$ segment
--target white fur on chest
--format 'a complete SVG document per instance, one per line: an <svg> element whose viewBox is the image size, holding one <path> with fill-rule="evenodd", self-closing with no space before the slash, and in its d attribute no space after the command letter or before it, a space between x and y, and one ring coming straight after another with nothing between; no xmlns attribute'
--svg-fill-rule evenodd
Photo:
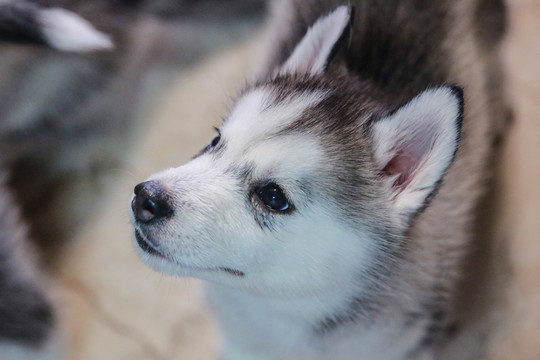
<svg viewBox="0 0 540 360"><path fill-rule="evenodd" d="M295 299L281 300L245 295L233 290L207 283L205 289L210 303L221 326L221 360L323 360L338 359L342 360L363 359L394 360L404 359L425 334L425 328L428 323L428 319L418 321L412 326L406 326L407 321L403 313L389 314L375 323L347 323L326 333L317 333L316 328L317 324L309 319L318 319L333 305L343 303L344 292L319 300ZM414 359L432 359L431 353L419 353Z"/></svg>

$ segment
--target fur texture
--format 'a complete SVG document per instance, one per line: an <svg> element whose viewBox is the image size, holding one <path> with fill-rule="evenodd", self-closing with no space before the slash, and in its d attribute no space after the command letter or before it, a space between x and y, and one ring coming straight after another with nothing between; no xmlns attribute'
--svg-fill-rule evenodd
<svg viewBox="0 0 540 360"><path fill-rule="evenodd" d="M4 40L27 43L44 44L63 51L80 52L111 49L113 45L109 37L95 29L90 23L73 13L59 8L43 7L29 1L5 1L0 4L0 40Z"/></svg>
<svg viewBox="0 0 540 360"><path fill-rule="evenodd" d="M136 188L132 204L136 246L141 257L158 271L207 279L209 298L224 332L223 359L437 359L455 327L454 300L460 265L471 236L472 213L483 187L490 148L503 115L490 106L495 98L503 99L500 86L486 92L490 72L496 72L497 51L484 51L485 42L496 48L504 21L504 11L478 11L483 2L372 1L353 1L354 9L340 1L283 1L276 8L274 35L253 82L240 93L213 142L188 164L156 174ZM492 31L477 29L477 24L494 24Z"/></svg>
<svg viewBox="0 0 540 360"><path fill-rule="evenodd" d="M58 346L54 339L55 318L53 306L45 290L45 283L42 277L38 275L35 258L28 241L26 227L22 222L19 216L19 211L10 194L5 187L5 178L3 174L0 179L0 309L0 356L4 359L54 359L60 356Z"/></svg>

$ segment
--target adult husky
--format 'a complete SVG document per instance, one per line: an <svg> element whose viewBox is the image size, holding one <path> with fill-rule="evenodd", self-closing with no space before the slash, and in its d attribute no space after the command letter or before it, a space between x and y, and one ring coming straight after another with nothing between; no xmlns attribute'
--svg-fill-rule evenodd
<svg viewBox="0 0 540 360"><path fill-rule="evenodd" d="M505 110L498 70L498 45L504 30L504 5L499 1L356 0L352 1L290 0L277 5L268 52L259 64L258 77L241 92L215 137L207 147L188 164L159 173L137 186L131 203L136 247L142 259L159 272L207 279L207 293L224 334L221 359L438 359L454 320L453 307L460 264L470 238L471 214L481 190L492 143Z"/></svg>

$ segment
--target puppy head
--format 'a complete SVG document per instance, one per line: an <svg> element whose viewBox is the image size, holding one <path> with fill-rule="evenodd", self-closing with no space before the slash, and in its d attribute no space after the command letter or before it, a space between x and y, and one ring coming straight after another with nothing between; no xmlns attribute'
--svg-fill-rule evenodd
<svg viewBox="0 0 540 360"><path fill-rule="evenodd" d="M373 93L369 86L361 86L354 80L327 72L332 57L350 26L352 13L348 7L341 7L316 22L280 69L270 78L250 86L240 95L211 143L188 164L153 175L148 181L137 186L131 203L136 246L143 260L159 271L185 276L194 276L265 296L289 296L326 293L347 284L356 284L356 288L369 285L376 267L388 267L393 261L392 254L414 217L434 194L456 151L462 107L460 90L447 86L428 89L397 109L390 108Z"/></svg>

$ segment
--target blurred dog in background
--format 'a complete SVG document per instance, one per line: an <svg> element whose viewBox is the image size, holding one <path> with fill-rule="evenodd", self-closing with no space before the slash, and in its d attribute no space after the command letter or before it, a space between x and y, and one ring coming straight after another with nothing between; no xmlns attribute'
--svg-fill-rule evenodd
<svg viewBox="0 0 540 360"><path fill-rule="evenodd" d="M54 335L55 320L54 307L48 295L44 277L39 275L37 259L28 237L28 229L26 224L21 218L20 209L6 185L6 174L2 171L0 182L0 355L1 359L61 359L61 351ZM54 7L47 7L26 1L10 1L0 3L0 40L14 43L43 45L57 50L69 52L83 52L112 49L113 45L108 36L96 30L89 22L69 11ZM0 124L2 139L2 164L6 164L8 169L12 161L16 161L19 153L10 144L17 145L17 133L31 129L30 119L18 116L19 124L7 116ZM21 102L21 108L31 105L31 98ZM29 141L36 140L31 131L28 135ZM13 109L8 101L5 106L9 110ZM33 181L39 183L39 177Z"/></svg>

